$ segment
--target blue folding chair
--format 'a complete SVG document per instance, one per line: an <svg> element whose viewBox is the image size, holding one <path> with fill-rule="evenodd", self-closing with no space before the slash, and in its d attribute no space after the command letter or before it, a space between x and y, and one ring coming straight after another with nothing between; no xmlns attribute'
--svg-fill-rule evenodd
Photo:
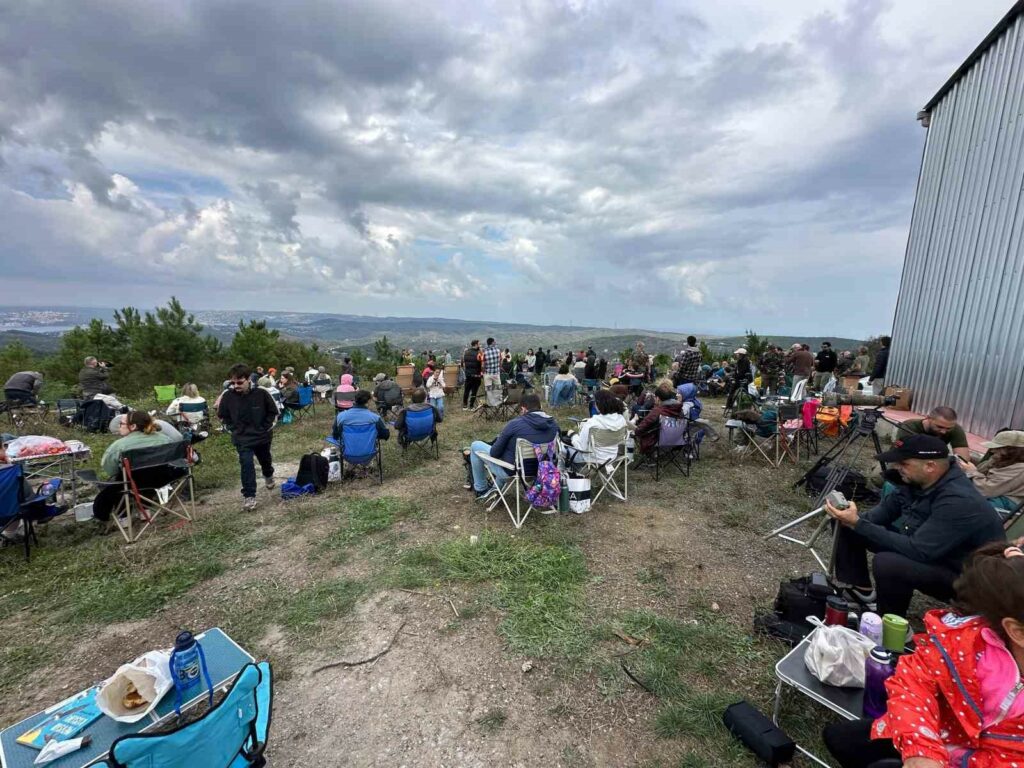
<svg viewBox="0 0 1024 768"><path fill-rule="evenodd" d="M379 481L383 485L383 473L380 442L377 435L376 423L355 425L345 424L342 428L342 438L340 443L332 437L326 437L327 442L340 448L342 461L353 466L369 467L376 458ZM345 474L343 470L342 475L344 481Z"/></svg>
<svg viewBox="0 0 1024 768"><path fill-rule="evenodd" d="M262 768L268 764L264 756L268 736L273 702L272 671L268 662L244 666L224 697L200 718L171 732L131 734L118 738L112 745L105 764L111 768Z"/></svg>
<svg viewBox="0 0 1024 768"><path fill-rule="evenodd" d="M406 434L401 446L404 454L410 444L428 453L432 446L435 457L439 459L439 446L435 428L434 409L427 409L420 411L411 411L407 409L405 414Z"/></svg>
<svg viewBox="0 0 1024 768"><path fill-rule="evenodd" d="M38 539L35 532L35 523L47 521L66 511L66 506L59 506L54 503L54 499L61 486L60 478L50 480L41 486L38 491L30 495L25 487L23 466L18 463L0 468L0 531L19 519L23 523L24 545L26 561L30 559L30 542L34 541L38 546Z"/></svg>
<svg viewBox="0 0 1024 768"><path fill-rule="evenodd" d="M308 385L298 386L296 393L298 399L284 402L285 409L291 412L296 419L300 419L304 416L306 412L312 410L315 415L315 406L314 391L312 387Z"/></svg>

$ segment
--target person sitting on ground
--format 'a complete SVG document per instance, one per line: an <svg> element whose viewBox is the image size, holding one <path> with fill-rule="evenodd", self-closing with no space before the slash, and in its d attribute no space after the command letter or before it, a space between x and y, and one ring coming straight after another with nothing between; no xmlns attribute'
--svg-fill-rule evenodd
<svg viewBox="0 0 1024 768"><path fill-rule="evenodd" d="M598 447L592 454L588 451L591 429L597 429L614 431L625 429L628 424L625 414L626 409L624 403L607 390L598 390L594 396L597 414L581 422L577 431L571 431L563 436L564 450L569 463L586 463L603 464L614 459L617 455L617 447Z"/></svg>
<svg viewBox="0 0 1024 768"><path fill-rule="evenodd" d="M658 382L654 392L655 402L653 406L638 424L634 433L637 452L644 454L648 453L654 449L658 442L660 430L660 417L683 418L682 403L676 398L677 394L670 380L665 379Z"/></svg>
<svg viewBox="0 0 1024 768"><path fill-rule="evenodd" d="M295 406L299 404L298 384L294 374L286 371L281 375L281 382L280 391L282 403L287 406Z"/></svg>
<svg viewBox="0 0 1024 768"><path fill-rule="evenodd" d="M329 394L333 389L333 382L331 377L326 371L324 365L317 368L317 373L313 381L314 390L322 400L326 400Z"/></svg>
<svg viewBox="0 0 1024 768"><path fill-rule="evenodd" d="M84 359L84 367L79 371L78 379L83 399L88 400L94 398L96 394L113 394L113 390L108 380L110 375L109 363L98 361L96 357L90 356Z"/></svg>
<svg viewBox="0 0 1024 768"><path fill-rule="evenodd" d="M411 395L411 404L399 411L395 424L398 440L401 445L406 445L408 440L407 414L412 412L433 411L434 428L431 436L432 440L437 438L437 432L436 425L443 421L443 414L433 405L427 402L427 391L422 388L416 388Z"/></svg>
<svg viewBox="0 0 1024 768"><path fill-rule="evenodd" d="M7 401L19 402L28 405L35 405L38 401L38 396L43 384L43 374L36 371L20 371L11 376L4 385L4 396Z"/></svg>
<svg viewBox="0 0 1024 768"><path fill-rule="evenodd" d="M521 438L535 445L548 444L557 439L559 433L557 424L553 418L542 411L540 399L536 393L523 394L520 404L520 415L508 422L494 442L490 444L482 440L474 441L469 448L469 457L473 479L472 484L475 495L479 498L488 493L488 479L483 460L477 455L478 451L487 453L491 456L514 466L515 462L516 441ZM510 475L501 467L489 465L499 482L503 483Z"/></svg>
<svg viewBox="0 0 1024 768"><path fill-rule="evenodd" d="M949 455L944 442L935 436L923 434L896 441L892 449L875 457L882 463L895 463L904 484L898 486L875 507L862 515L853 501L843 511L826 502L826 511L839 522L835 547L835 584L843 588L859 603L869 605L876 603L878 613L906 616L913 593L920 591L936 599L946 601L953 595L952 587L968 554L982 545L1005 538L1000 517ZM871 571L874 577L874 592L867 564L868 551L875 553Z"/></svg>
<svg viewBox="0 0 1024 768"><path fill-rule="evenodd" d="M971 455L966 434L963 429L957 423L957 414L955 410L946 406L937 406L931 410L925 418L908 420L901 423L897 429L897 438L905 438L915 434L927 434L938 438L951 449L954 455L967 462L971 461Z"/></svg>
<svg viewBox="0 0 1024 768"><path fill-rule="evenodd" d="M343 373L340 377L340 382L335 391L335 405L338 410L346 410L352 407L354 400L354 393L357 391L353 383L353 375L349 373Z"/></svg>
<svg viewBox="0 0 1024 768"><path fill-rule="evenodd" d="M166 415L178 418L174 420L183 421L193 427L200 425L209 418L209 412L207 401L199 395L198 387L193 383L186 383L182 388L182 394L171 402L166 409Z"/></svg>
<svg viewBox="0 0 1024 768"><path fill-rule="evenodd" d="M374 379L375 387L373 391L373 397L376 404L377 412L383 417L387 417L392 408L397 411L403 404L403 396L401 386L395 381L382 372L375 375Z"/></svg>
<svg viewBox="0 0 1024 768"><path fill-rule="evenodd" d="M877 720L863 719L832 724L824 730L823 741L841 768L873 768L893 759L907 768L947 768L953 766L975 766L979 768L1024 765L1024 697L1020 693L1024 662L1024 554L1018 544L993 543L974 551L956 584L953 611L931 610L924 617L925 633L917 636L915 652L901 656L894 675L884 683L888 694L887 712Z"/></svg>
<svg viewBox="0 0 1024 768"><path fill-rule="evenodd" d="M996 435L993 440L984 444L992 456L979 467L970 462L961 463L961 467L973 483L975 488L998 510L1004 512L1012 512L1024 499L1024 431L1004 430Z"/></svg>
<svg viewBox="0 0 1024 768"><path fill-rule="evenodd" d="M372 397L370 392L365 390L357 390L354 396L351 407L339 412L336 418L332 432L332 436L337 443L343 446L343 430L345 426L360 426L370 424L375 424L378 440L389 440L390 432L387 426L378 413L369 410L368 405Z"/></svg>
<svg viewBox="0 0 1024 768"><path fill-rule="evenodd" d="M115 479L121 477L123 456L127 451L169 444L173 441L160 430L152 417L146 411L133 411L121 418L118 433L120 437L107 447L100 461L101 475L108 479ZM119 485L103 487L93 502L93 514L96 519L103 521L109 520L112 511L121 497L123 488ZM144 485L149 488L163 486L172 479L175 473L162 468L155 468L163 471L145 470L148 474Z"/></svg>
<svg viewBox="0 0 1024 768"><path fill-rule="evenodd" d="M568 365L564 364L559 369L558 373L554 378L552 382L548 400L552 406L567 405L573 404L575 397L578 382L575 376L571 374Z"/></svg>

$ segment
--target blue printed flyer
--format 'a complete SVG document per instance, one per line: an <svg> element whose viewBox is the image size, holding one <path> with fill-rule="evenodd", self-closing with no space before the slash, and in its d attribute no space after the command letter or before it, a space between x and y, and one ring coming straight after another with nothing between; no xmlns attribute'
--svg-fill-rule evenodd
<svg viewBox="0 0 1024 768"><path fill-rule="evenodd" d="M103 714L96 704L96 697L100 686L96 686L72 697L56 705L47 712L49 717L31 730L18 737L17 743L40 750L50 741L63 741L75 737Z"/></svg>

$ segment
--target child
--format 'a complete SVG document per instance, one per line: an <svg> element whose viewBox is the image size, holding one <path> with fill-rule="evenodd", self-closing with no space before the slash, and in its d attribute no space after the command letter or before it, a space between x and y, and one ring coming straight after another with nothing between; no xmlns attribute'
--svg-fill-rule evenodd
<svg viewBox="0 0 1024 768"><path fill-rule="evenodd" d="M442 417L444 416L445 383L443 367L438 366L433 368L432 372L426 377L426 385L429 403L434 406ZM427 366L437 366L433 362Z"/></svg>

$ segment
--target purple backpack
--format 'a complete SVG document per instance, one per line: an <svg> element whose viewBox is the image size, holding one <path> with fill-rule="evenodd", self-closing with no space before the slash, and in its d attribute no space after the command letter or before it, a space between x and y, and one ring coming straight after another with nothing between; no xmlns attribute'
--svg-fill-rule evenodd
<svg viewBox="0 0 1024 768"><path fill-rule="evenodd" d="M533 449L538 463L537 475L532 486L526 490L525 496L532 506L540 508L557 507L561 491L561 475L556 462L556 446L554 441L546 445L534 445Z"/></svg>

